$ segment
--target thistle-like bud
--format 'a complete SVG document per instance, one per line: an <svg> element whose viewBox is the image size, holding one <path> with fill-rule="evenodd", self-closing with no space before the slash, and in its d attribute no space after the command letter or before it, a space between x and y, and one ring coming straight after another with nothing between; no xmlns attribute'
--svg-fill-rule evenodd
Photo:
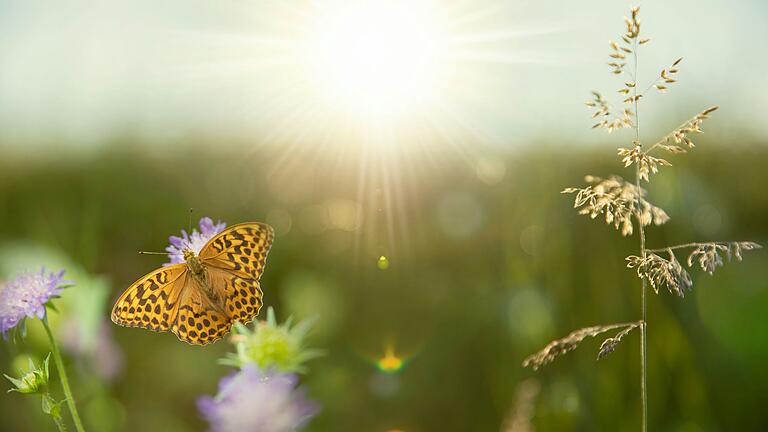
<svg viewBox="0 0 768 432"><path fill-rule="evenodd" d="M49 354L45 359L42 364L36 367L30 358L29 363L30 370L22 375L20 378L14 378L7 375L3 375L17 388L10 389L9 392L17 392L27 394L44 393L47 388L49 380Z"/></svg>
<svg viewBox="0 0 768 432"><path fill-rule="evenodd" d="M304 345L304 339L311 327L313 321L305 320L293 326L291 317L284 324L278 324L275 317L274 310L270 307L267 312L267 319L263 321L256 321L253 325L253 330L240 323L235 324L231 340L236 346L236 353L229 353L221 362L225 364L242 368L245 364L254 364L262 370L275 369L281 372L290 373L302 373L306 370L302 363L322 355L321 351L313 349L307 349Z"/></svg>

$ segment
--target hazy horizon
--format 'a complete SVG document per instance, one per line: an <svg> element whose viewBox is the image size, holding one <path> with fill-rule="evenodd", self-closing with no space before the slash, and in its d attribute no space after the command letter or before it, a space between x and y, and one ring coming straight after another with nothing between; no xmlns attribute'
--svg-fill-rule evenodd
<svg viewBox="0 0 768 432"><path fill-rule="evenodd" d="M242 2L171 1L160 5L147 1L125 3L81 0L64 4L21 1L0 1L0 144L19 150L58 148L101 148L125 132L143 142L165 146L184 141L184 136L226 137L257 142L281 141L277 138L297 115L304 115L301 132L286 141L312 141L327 128L355 128L354 120L328 114L334 109L317 98L311 83L306 83L303 60L284 55L303 36L302 24L334 1ZM440 5L452 20L451 38L461 41L460 57L451 62L458 76L439 97L440 117L427 120L435 135L442 129L462 129L478 143L509 149L539 139L556 139L565 135L579 142L605 139L590 133L588 112L583 105L593 87L612 97L616 88L606 87L608 40L617 38L622 29L615 17L624 14L631 2L602 0L591 2L537 2L456 1ZM672 127L701 108L719 103L720 131L736 131L761 139L768 136L761 108L768 102L768 85L764 81L765 58L742 54L760 51L768 33L764 24L768 7L760 1L713 1L702 3L688 0L674 3L642 2L645 32L652 40L642 55L642 75L649 78L679 56L684 57L679 82L669 94L650 98L644 115L660 128ZM682 31L688 37L677 41Z"/></svg>

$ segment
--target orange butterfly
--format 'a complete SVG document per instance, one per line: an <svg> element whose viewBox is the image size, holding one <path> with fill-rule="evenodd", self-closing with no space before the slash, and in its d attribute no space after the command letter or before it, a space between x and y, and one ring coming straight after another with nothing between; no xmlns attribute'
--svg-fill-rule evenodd
<svg viewBox="0 0 768 432"><path fill-rule="evenodd" d="M172 264L151 272L135 282L122 294L113 307L111 317L113 322L122 326L146 328L155 331L172 331L181 340L191 344L203 345L216 341L228 333L235 320L245 323L252 321L262 307L262 293L259 282L274 236L273 228L263 223L249 222L232 226L213 236L200 250L198 255L187 245L182 250L184 263Z"/></svg>

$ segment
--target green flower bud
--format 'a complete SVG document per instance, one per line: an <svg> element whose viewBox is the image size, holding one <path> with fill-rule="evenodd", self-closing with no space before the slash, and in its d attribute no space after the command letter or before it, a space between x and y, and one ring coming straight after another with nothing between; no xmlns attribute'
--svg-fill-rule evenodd
<svg viewBox="0 0 768 432"><path fill-rule="evenodd" d="M275 318L274 310L270 307L267 312L267 321L254 321L253 330L239 323L235 324L231 339L236 345L236 353L229 353L226 358L222 359L221 363L242 368L246 364L256 364L261 370L275 369L281 372L292 373L302 373L307 370L302 364L323 354L318 350L304 348L304 339L312 324L310 320L303 321L292 327L292 318L288 319L285 323L278 325Z"/></svg>
<svg viewBox="0 0 768 432"><path fill-rule="evenodd" d="M19 378L14 378L7 375L3 375L17 388L10 389L9 392L17 392L26 394L43 393L46 391L49 380L49 363L50 353L41 365L36 367L30 358L29 363L30 371L25 373Z"/></svg>

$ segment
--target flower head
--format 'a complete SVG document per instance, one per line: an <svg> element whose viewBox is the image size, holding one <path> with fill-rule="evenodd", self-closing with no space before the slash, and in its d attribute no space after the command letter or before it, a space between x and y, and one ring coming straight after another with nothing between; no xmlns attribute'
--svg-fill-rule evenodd
<svg viewBox="0 0 768 432"><path fill-rule="evenodd" d="M186 249L193 251L195 255L199 255L200 251L207 242L226 227L226 223L218 221L215 225L211 219L207 217L202 217L199 222L200 231L193 229L191 235L182 229L182 237L174 236L169 236L169 242L172 244L166 248L170 261L167 265L177 264L185 262L183 251Z"/></svg>
<svg viewBox="0 0 768 432"><path fill-rule="evenodd" d="M198 399L198 406L203 416L210 424L212 432L232 432L236 431L263 432L289 432L301 430L319 410L318 404L306 399L303 389L297 387L298 380L296 375L284 374L271 370L265 372L252 365L246 365L241 371L220 380L219 393L214 397L204 396Z"/></svg>
<svg viewBox="0 0 768 432"><path fill-rule="evenodd" d="M64 269L57 273L46 273L44 268L37 273L24 273L0 287L0 333L6 335L7 331L15 327L23 320L28 317L42 319L45 315L45 305L50 299L58 297L66 284L71 283L63 280Z"/></svg>
<svg viewBox="0 0 768 432"><path fill-rule="evenodd" d="M321 351L305 348L304 339L312 324L312 320L305 320L292 327L292 321L291 317L284 324L278 324L276 320L274 310L270 307L267 312L267 321L255 321L253 330L239 323L234 325L232 340L236 345L237 353L229 353L222 363L238 367L248 364L254 364L264 370L273 368L281 372L300 373L305 371L303 363L321 355Z"/></svg>
<svg viewBox="0 0 768 432"><path fill-rule="evenodd" d="M41 393L45 391L49 381L49 363L50 353L40 366L35 366L31 359L29 359L29 364L30 370L17 379L7 375L3 375L16 387L8 391L13 391L21 393Z"/></svg>

